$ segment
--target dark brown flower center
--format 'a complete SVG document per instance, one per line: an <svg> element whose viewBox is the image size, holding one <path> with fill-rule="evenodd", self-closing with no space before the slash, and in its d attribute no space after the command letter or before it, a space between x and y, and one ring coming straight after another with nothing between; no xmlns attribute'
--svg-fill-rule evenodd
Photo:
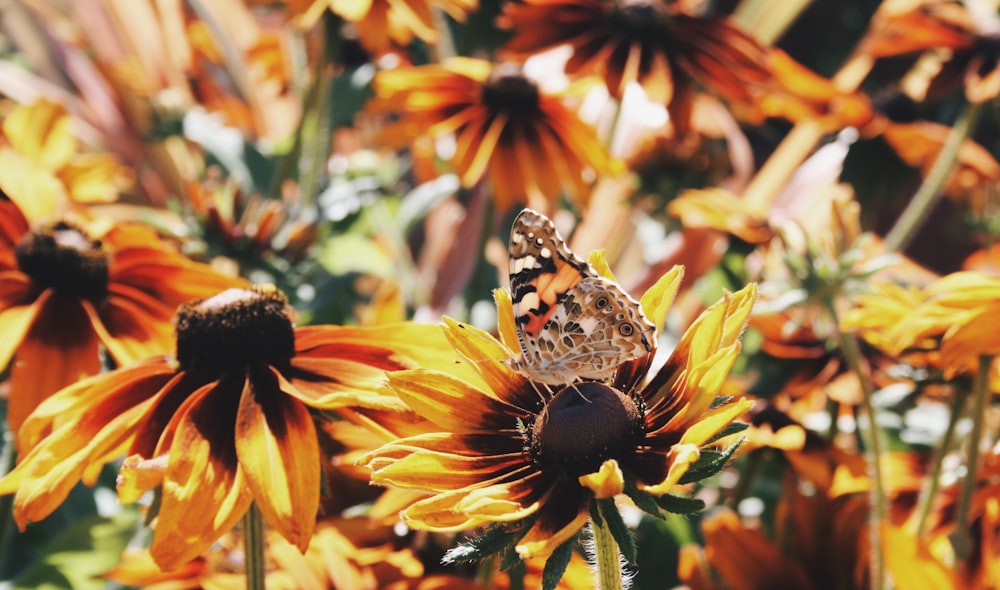
<svg viewBox="0 0 1000 590"><path fill-rule="evenodd" d="M522 114L531 114L539 109L539 90L535 83L525 77L520 67L514 64L504 63L495 67L488 78L484 83L481 90L483 103L492 110L511 111Z"/></svg>
<svg viewBox="0 0 1000 590"><path fill-rule="evenodd" d="M176 315L177 349L177 360L183 369L189 371L201 370L222 371L254 364L284 364L294 356L294 329L287 298L275 288L257 286L249 289L237 288L227 290L212 297L181 306Z"/></svg>
<svg viewBox="0 0 1000 590"><path fill-rule="evenodd" d="M665 28L669 21L669 15L663 2L659 0L621 0L615 3L610 15L611 29L617 32L628 33L628 38L633 38L646 43L661 43L668 34Z"/></svg>
<svg viewBox="0 0 1000 590"><path fill-rule="evenodd" d="M19 269L43 288L51 288L59 294L96 301L106 297L109 277L109 257L101 241L92 239L80 229L64 221L42 225L24 236L15 248L15 254Z"/></svg>
<svg viewBox="0 0 1000 590"><path fill-rule="evenodd" d="M555 395L538 416L532 428L530 450L531 456L542 469L557 469L571 477L596 472L604 461L612 458L621 459L632 453L644 436L642 412L632 399L604 383L586 382L568 386Z"/></svg>

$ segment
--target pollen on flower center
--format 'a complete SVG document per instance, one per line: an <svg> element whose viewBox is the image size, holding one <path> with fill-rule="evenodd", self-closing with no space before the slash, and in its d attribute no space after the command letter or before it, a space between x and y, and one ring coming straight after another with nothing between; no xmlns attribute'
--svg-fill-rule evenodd
<svg viewBox="0 0 1000 590"><path fill-rule="evenodd" d="M520 67L514 64L500 64L494 68L489 78L482 85L482 100L488 107L498 110L511 111L530 114L538 110L539 104L539 91L535 83L525 77Z"/></svg>
<svg viewBox="0 0 1000 590"><path fill-rule="evenodd" d="M286 362L294 356L294 328L286 296L273 287L254 287L250 289L236 288L227 290L212 297L181 306L176 316L177 348L177 360L184 370L224 370L258 363L277 364Z"/></svg>
<svg viewBox="0 0 1000 590"><path fill-rule="evenodd" d="M80 229L64 221L42 225L24 236L15 248L15 255L19 269L44 288L51 288L60 294L97 301L106 296L109 277L109 256L100 240L93 240Z"/></svg>
<svg viewBox="0 0 1000 590"><path fill-rule="evenodd" d="M586 382L568 386L555 395L538 416L531 431L530 454L541 469L557 469L571 476L578 476L596 471L606 459L621 458L633 451L644 435L642 412L632 399L604 383Z"/></svg>

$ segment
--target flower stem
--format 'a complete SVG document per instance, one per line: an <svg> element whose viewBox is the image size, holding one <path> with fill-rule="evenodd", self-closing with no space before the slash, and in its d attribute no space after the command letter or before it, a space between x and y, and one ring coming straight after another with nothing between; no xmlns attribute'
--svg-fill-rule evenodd
<svg viewBox="0 0 1000 590"><path fill-rule="evenodd" d="M5 572L9 560L4 558L9 555L9 546L13 536L10 530L10 526L13 522L12 514L14 499L13 493L0 496L0 557L0 575ZM12 433L4 426L0 426L0 432L2 432L2 451L0 451L0 477L6 475L15 467L17 455Z"/></svg>
<svg viewBox="0 0 1000 590"><path fill-rule="evenodd" d="M973 415L973 425L968 445L968 453L966 463L966 475L961 488L956 517L957 529L951 540L959 563L963 563L971 554L973 545L970 534L971 518L970 510L973 494L977 481L979 449L985 418L987 401L990 395L989 380L989 373L993 358L987 354L979 357L979 365L973 388L974 398Z"/></svg>
<svg viewBox="0 0 1000 590"><path fill-rule="evenodd" d="M595 559L600 590L623 590L623 584L620 558L617 544L610 529L605 521L591 518L591 526L593 534Z"/></svg>
<svg viewBox="0 0 1000 590"><path fill-rule="evenodd" d="M835 331L840 349L848 365L858 378L862 391L862 405L867 418L867 425L860 429L865 444L867 457L872 480L869 499L870 575L870 587L874 590L881 590L885 587L885 570L881 542L881 530L886 520L885 486L883 477L881 432L878 428L873 400L874 389L862 367L860 351L856 339L851 335L843 332L839 329L840 321L834 304L831 299L827 304L827 309L834 324L838 327Z"/></svg>
<svg viewBox="0 0 1000 590"><path fill-rule="evenodd" d="M262 516L256 504L253 502L243 518L243 524L246 586L247 590L265 590L265 547L264 528Z"/></svg>
<svg viewBox="0 0 1000 590"><path fill-rule="evenodd" d="M981 104L967 103L955 122L947 139L923 182L910 202L883 241L887 251L896 251L905 248L921 224L938 201L964 141L971 133L982 111Z"/></svg>
<svg viewBox="0 0 1000 590"><path fill-rule="evenodd" d="M929 514L939 487L944 460L953 444L956 426L963 413L963 409L969 392L963 388L956 392L952 404L948 425L937 450L935 454L934 463L926 485L922 490L918 502L917 518L912 532L918 536L923 534Z"/></svg>

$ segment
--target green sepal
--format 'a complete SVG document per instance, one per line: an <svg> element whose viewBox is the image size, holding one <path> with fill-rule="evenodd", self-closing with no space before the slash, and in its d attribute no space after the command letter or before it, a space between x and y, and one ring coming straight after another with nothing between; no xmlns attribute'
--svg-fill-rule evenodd
<svg viewBox="0 0 1000 590"><path fill-rule="evenodd" d="M654 497L638 489L633 481L626 478L623 492L636 504L636 506L641 510L659 519L663 519L665 515L657 503Z"/></svg>
<svg viewBox="0 0 1000 590"><path fill-rule="evenodd" d="M495 525L487 528L479 535L468 539L462 543L448 550L442 558L442 563L449 564L481 560L495 554L504 553L504 562L507 558L506 553L514 553L513 546L528 530L530 524L525 523L513 529L508 526Z"/></svg>
<svg viewBox="0 0 1000 590"><path fill-rule="evenodd" d="M700 453L699 459L689 466L688 470L678 481L679 484L687 484L696 482L712 476L721 471L739 447L746 440L746 436L741 438L724 450L720 451L709 449L702 449Z"/></svg>
<svg viewBox="0 0 1000 590"><path fill-rule="evenodd" d="M630 565L637 565L637 546L630 530L622 518L620 513L612 498L596 500L592 505L596 507L607 527L616 541L620 552Z"/></svg>
<svg viewBox="0 0 1000 590"><path fill-rule="evenodd" d="M680 514L690 514L704 510L705 506L705 502L699 499L672 495L673 494L665 494L656 499L656 503L664 510L668 512Z"/></svg>
<svg viewBox="0 0 1000 590"><path fill-rule="evenodd" d="M543 590L554 590L562 578L572 557L575 540L575 535L574 537L554 550L546 562L542 574L542 586Z"/></svg>
<svg viewBox="0 0 1000 590"><path fill-rule="evenodd" d="M713 436L704 444L707 445L711 444L725 437L733 435L744 431L750 426L746 423L740 422L731 422Z"/></svg>

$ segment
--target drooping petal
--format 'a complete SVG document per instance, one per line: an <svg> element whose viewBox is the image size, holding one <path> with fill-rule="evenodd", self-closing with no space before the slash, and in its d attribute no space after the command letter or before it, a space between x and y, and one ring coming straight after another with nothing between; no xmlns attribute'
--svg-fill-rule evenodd
<svg viewBox="0 0 1000 590"><path fill-rule="evenodd" d="M515 548L519 556L523 559L547 556L579 532L589 519L590 491L583 488L575 481L563 481L555 487L541 509L539 519L524 537L520 540Z"/></svg>
<svg viewBox="0 0 1000 590"><path fill-rule="evenodd" d="M6 368L13 356L15 351L20 345L43 305L50 295L52 291L45 291L33 302L27 304L8 307L0 311L0 333L4 334L0 341L0 366ZM0 276L0 289L7 285Z"/></svg>
<svg viewBox="0 0 1000 590"><path fill-rule="evenodd" d="M156 354L164 354L174 351L174 335L171 322L175 308L168 306L145 292L123 285L111 283L108 288L109 292L99 312L92 305L86 304L84 306L99 337L113 359L122 366Z"/></svg>
<svg viewBox="0 0 1000 590"><path fill-rule="evenodd" d="M388 462L367 458L367 465L374 470L371 481L375 484L390 485L432 491L452 491L470 487L485 486L499 480L509 479L512 473L518 473L527 469L524 457L512 456L487 456L471 457L417 450L407 455ZM398 448L405 448L405 442L396 443Z"/></svg>
<svg viewBox="0 0 1000 590"><path fill-rule="evenodd" d="M232 528L249 509L253 496L237 459L234 440L237 405L231 397L218 394L217 387L209 385L193 393L178 410L171 424L172 436L169 442L169 464L164 478L158 523L150 549L153 558L162 569L172 569L200 554L225 532Z"/></svg>
<svg viewBox="0 0 1000 590"><path fill-rule="evenodd" d="M25 424L19 442L24 456L16 468L0 481L0 493L16 492L14 518L22 529L26 522L41 520L54 511L93 464L109 461L108 451L117 449L131 437L138 422L150 406L157 388L169 379L169 372L165 372L162 366L147 365L121 371L113 378L98 376L81 382L49 398ZM70 420L58 422L65 415L72 416Z"/></svg>
<svg viewBox="0 0 1000 590"><path fill-rule="evenodd" d="M612 498L624 491L624 475L617 461L613 459L608 459L602 463L600 469L596 472L584 475L578 478L580 484L594 492L596 499L605 499Z"/></svg>
<svg viewBox="0 0 1000 590"><path fill-rule="evenodd" d="M252 370L240 400L236 421L236 453L250 488L266 521L304 553L308 545L315 525L320 493L320 457L318 440L312 418L304 404L283 394L278 385L275 369L269 367L265 370Z"/></svg>
<svg viewBox="0 0 1000 590"><path fill-rule="evenodd" d="M86 376L97 374L101 368L97 336L86 313L78 300L54 293L43 301L39 298L39 308L34 322L18 348L11 368L10 385L10 398L7 418L12 430L16 432L27 417L43 399Z"/></svg>

